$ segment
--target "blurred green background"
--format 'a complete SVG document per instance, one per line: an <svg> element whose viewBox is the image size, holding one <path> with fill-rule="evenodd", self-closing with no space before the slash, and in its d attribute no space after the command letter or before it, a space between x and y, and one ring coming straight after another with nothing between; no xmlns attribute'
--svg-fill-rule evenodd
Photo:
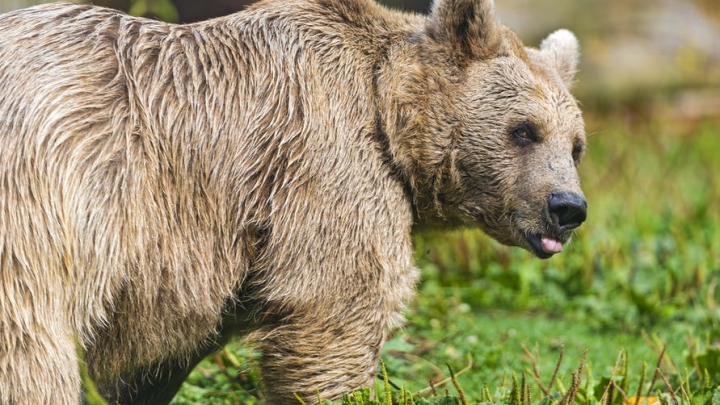
<svg viewBox="0 0 720 405"><path fill-rule="evenodd" d="M574 92L584 108L589 149L579 171L589 204L589 218L562 254L542 262L520 249L503 247L473 229L416 237L416 257L424 276L416 299L409 307L408 326L386 345L383 356L392 380L407 383L410 391L429 394L429 380L444 390L448 387L446 363L459 372L459 379L471 398L480 400L482 387L488 383L491 392L505 392L509 371L526 372L530 381L536 367L546 383L564 346L565 354L559 373L566 389L585 349L589 349L584 394L589 404L601 392L609 375L618 374L616 361L621 350L626 354L626 389L649 388L649 376L643 380L643 363L652 371L665 343L668 351L660 365L674 387L685 384L688 392L720 380L720 126L720 0L496 0L498 18L517 32L527 45L537 46L544 36L559 28L569 28L580 38L582 58ZM222 353L203 362L188 381L174 403L250 403L262 401L255 364L259 356L249 346L236 341ZM101 4L175 21L194 21L244 8L243 1L147 0L97 0ZM387 1L395 7L426 13L428 1ZM0 12L29 5L30 1L0 0ZM532 390L540 398L540 383Z"/></svg>

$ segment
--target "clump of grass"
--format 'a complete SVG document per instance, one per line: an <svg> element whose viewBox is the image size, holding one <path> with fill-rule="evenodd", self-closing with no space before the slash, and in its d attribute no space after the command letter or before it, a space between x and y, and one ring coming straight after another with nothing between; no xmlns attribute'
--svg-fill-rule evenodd
<svg viewBox="0 0 720 405"><path fill-rule="evenodd" d="M646 380L645 367L640 375L629 375L628 356L627 352L621 352L610 376L601 378L593 391L583 387L586 364L586 350L577 369L571 373L571 380L567 389L552 390L557 377L557 372L563 360L563 352L561 351L554 371L546 387L543 383L534 363L533 368L533 378L544 395L537 405L716 405L720 399L720 383L711 384L706 377L704 386L691 391L687 378L673 385L661 369L665 352L660 353L652 380L648 386L646 396L640 396ZM425 390L414 393L409 392L404 385L400 388L392 389L385 364L381 362L383 389L378 399L372 399L369 389L347 394L340 403L346 405L466 405L473 403L488 405L533 405L530 386L523 371L520 381L514 371L507 387L507 378L500 385L496 395L491 394L486 383L477 395L469 395L480 399L471 403L451 367L448 365L449 379L455 389L453 396L446 388L444 395L438 395L437 386L432 386L431 395L421 395ZM627 395L631 380L639 379L636 396L631 397ZM660 379L664 385L655 391L655 384ZM322 400L318 396L318 403L323 404ZM333 404L327 400L325 404ZM302 405L306 404L300 400Z"/></svg>

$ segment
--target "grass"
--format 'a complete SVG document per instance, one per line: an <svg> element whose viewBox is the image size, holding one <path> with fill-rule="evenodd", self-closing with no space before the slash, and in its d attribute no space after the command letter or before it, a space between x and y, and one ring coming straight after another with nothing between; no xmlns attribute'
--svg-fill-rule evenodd
<svg viewBox="0 0 720 405"><path fill-rule="evenodd" d="M461 396L449 378L448 364L470 403L513 403L512 375L524 379L534 403L553 404L572 388L582 362L584 369L573 400L581 404L610 403L637 402L636 393L646 396L662 352L659 368L667 383L657 374L650 395L665 403L674 403L673 396L684 405L720 405L720 359L720 158L720 122L710 120L679 126L656 117L629 126L618 117L588 118L589 148L580 171L589 204L589 219L563 254L543 262L518 249L503 247L473 229L417 238L417 261L423 271L423 281L408 314L408 325L386 344L382 355L392 384L432 403L459 403ZM204 361L186 383L173 404L207 404L262 403L256 364L259 358L250 346L234 343L222 354ZM562 351L562 358L550 397L545 392ZM378 380L379 400L385 400L382 380ZM391 388L396 403L402 391Z"/></svg>

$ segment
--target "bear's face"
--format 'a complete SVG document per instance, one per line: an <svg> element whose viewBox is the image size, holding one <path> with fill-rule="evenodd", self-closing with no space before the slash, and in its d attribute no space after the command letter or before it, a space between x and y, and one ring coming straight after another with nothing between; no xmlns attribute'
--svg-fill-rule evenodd
<svg viewBox="0 0 720 405"><path fill-rule="evenodd" d="M584 124L577 103L568 91L568 84L562 77L571 78L554 59L554 47L575 41L568 31L559 31L548 38L540 50L516 50L520 55L513 52L468 66L464 79L459 87L462 122L457 139L457 154L456 165L461 183L458 188L466 192L458 206L459 210L481 226L484 231L502 243L524 247L543 259L560 252L572 233L585 219L587 206L580 187L577 168L585 148ZM575 58L577 54L564 56Z"/></svg>
<svg viewBox="0 0 720 405"><path fill-rule="evenodd" d="M478 225L488 234L504 244L520 246L544 259L560 252L574 230L585 220L587 204L580 188L577 168L585 148L584 123L576 102L569 92L578 60L578 42L568 30L559 30L544 40L539 49L526 48L509 29L495 21L492 0L437 0L427 23L418 52L398 63L395 76L380 76L380 82L391 98L389 111L400 111L388 116L392 152L409 179L418 220L416 227Z"/></svg>

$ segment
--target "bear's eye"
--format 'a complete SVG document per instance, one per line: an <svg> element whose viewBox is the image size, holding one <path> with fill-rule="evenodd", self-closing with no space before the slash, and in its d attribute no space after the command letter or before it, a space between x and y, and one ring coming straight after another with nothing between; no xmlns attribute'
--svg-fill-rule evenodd
<svg viewBox="0 0 720 405"><path fill-rule="evenodd" d="M517 143L521 145L525 145L538 142L537 132L533 124L527 123L523 123L514 128L511 132L512 137Z"/></svg>
<svg viewBox="0 0 720 405"><path fill-rule="evenodd" d="M575 166L578 166L583 155L584 155L585 147L581 142L577 142L573 145L572 156Z"/></svg>

